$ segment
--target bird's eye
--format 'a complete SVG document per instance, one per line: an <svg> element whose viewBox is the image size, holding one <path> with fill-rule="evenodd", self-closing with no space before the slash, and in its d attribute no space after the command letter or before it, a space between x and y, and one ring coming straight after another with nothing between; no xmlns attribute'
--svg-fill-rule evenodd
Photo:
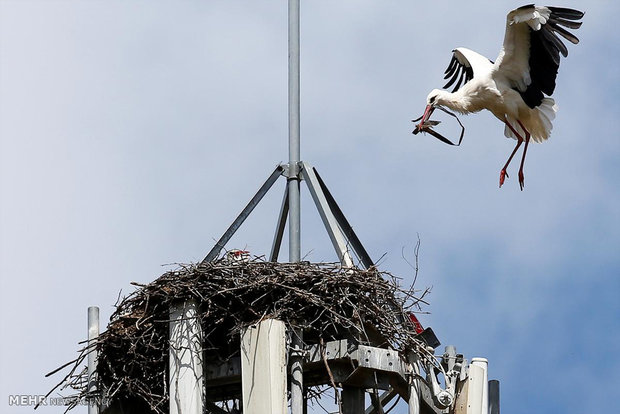
<svg viewBox="0 0 620 414"><path fill-rule="evenodd" d="M434 96L433 95L430 99L430 103L434 103L436 97Z"/></svg>

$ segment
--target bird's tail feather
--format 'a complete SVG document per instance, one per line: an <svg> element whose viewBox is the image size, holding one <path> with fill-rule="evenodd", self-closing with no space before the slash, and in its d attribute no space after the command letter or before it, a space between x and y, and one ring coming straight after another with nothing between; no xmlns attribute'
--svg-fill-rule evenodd
<svg viewBox="0 0 620 414"><path fill-rule="evenodd" d="M541 142L545 140L550 136L553 126L552 122L554 119L558 110L558 107L555 103L554 99L546 97L539 106L534 109L534 116L527 120L522 120L531 134L532 139L537 142ZM525 132L516 119L507 115L507 120L522 137L525 137ZM506 124L504 134L507 138L519 139L510 128Z"/></svg>
<svg viewBox="0 0 620 414"><path fill-rule="evenodd" d="M558 110L558 107L553 99L548 97L543 99L542 103L536 108L539 113L539 117L542 123L540 133L534 138L538 141L546 140L550 136L553 126L552 122L555 118L556 114Z"/></svg>

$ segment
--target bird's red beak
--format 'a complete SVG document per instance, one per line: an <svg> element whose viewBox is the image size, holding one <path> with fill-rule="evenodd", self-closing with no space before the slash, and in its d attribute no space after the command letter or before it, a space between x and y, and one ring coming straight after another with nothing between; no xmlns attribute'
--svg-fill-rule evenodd
<svg viewBox="0 0 620 414"><path fill-rule="evenodd" d="M420 122L420 125L422 125L429 119L435 108L435 107L431 105L427 105L424 113Z"/></svg>

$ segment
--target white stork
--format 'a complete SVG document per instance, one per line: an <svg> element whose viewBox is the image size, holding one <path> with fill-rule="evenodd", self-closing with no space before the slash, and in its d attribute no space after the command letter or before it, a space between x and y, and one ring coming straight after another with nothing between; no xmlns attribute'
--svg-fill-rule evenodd
<svg viewBox="0 0 620 414"><path fill-rule="evenodd" d="M508 14L503 46L495 63L471 50L461 47L454 50L452 59L445 73L445 79L449 79L444 90L457 82L451 93L443 90L435 89L428 95L426 108L418 128L423 131L433 110L439 105L463 114L476 112L487 109L505 124L504 136L517 139L517 144L500 173L499 183L500 188L508 176L506 169L520 146L525 141L519 172L519 180L521 191L524 185L523 167L530 138L539 143L549 138L552 128L552 122L558 109L551 96L554 91L561 53L565 58L569 52L557 34L576 45L580 40L564 28L577 29L582 25L578 21L585 13L574 9L536 6L532 4L515 9Z"/></svg>

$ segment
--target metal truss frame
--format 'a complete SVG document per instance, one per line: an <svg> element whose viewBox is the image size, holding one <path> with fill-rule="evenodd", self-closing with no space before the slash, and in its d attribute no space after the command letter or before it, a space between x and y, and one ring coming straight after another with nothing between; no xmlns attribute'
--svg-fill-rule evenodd
<svg viewBox="0 0 620 414"><path fill-rule="evenodd" d="M298 165L299 176L292 176L288 173L292 170L286 165L278 165L275 169L201 262L201 264L205 264L216 259L229 241L272 187L280 176L284 176L289 180L301 180L305 182L337 255L343 266L350 267L355 266L353 254L364 268L369 269L375 265L323 180L313 166L306 162L301 161ZM277 261L278 259L289 212L289 185L285 189L269 257L269 261Z"/></svg>

